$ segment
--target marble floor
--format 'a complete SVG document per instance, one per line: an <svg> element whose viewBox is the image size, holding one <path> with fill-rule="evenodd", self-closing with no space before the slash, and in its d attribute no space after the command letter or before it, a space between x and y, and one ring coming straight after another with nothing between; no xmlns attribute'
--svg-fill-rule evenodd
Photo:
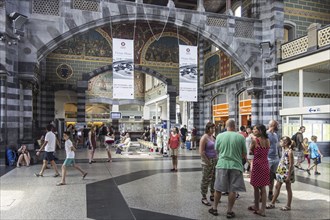
<svg viewBox="0 0 330 220"><path fill-rule="evenodd" d="M66 180L67 186L55 186L61 179L53 177L54 173L53 169L47 169L42 177L35 177L34 173L40 172L41 167L40 163L31 166L11 169L1 166L3 176L0 177L1 189L0 219L119 219L167 219L226 219L227 196L223 196L218 208L219 216L213 216L207 212L209 208L201 203L200 187L201 175L200 159L196 150L180 149L178 172L171 172L171 158L154 153L149 153L137 148L132 155L121 155L113 153L113 159L111 163L106 162L106 153L104 148L98 148L95 155L96 163L89 164L87 158L87 149L78 149L76 156L76 163L89 173L83 181L80 172L69 167ZM303 171L296 170L296 182L292 185L293 191L292 211L282 212L279 207L285 206L286 194L285 186L283 186L275 209L266 210L267 217L262 219L330 219L330 183L329 173L330 167L329 158L324 158L323 162L319 167L320 176L310 175ZM253 190L249 183L249 178L245 177L247 192L241 193L236 202L233 210L236 214L236 219L255 219L262 218L247 210L248 206L252 204L253 198ZM57 165L59 170L66 153L61 149L57 154L58 158Z"/></svg>

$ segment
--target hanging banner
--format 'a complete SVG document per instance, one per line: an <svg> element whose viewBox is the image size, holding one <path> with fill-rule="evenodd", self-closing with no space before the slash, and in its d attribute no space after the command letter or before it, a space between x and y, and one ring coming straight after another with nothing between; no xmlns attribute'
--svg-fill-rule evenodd
<svg viewBox="0 0 330 220"><path fill-rule="evenodd" d="M134 99L134 40L120 39L113 38L113 99Z"/></svg>
<svg viewBox="0 0 330 220"><path fill-rule="evenodd" d="M180 101L184 101L197 102L198 79L197 60L197 47L195 46L179 45L179 61L180 65L179 78L179 99Z"/></svg>

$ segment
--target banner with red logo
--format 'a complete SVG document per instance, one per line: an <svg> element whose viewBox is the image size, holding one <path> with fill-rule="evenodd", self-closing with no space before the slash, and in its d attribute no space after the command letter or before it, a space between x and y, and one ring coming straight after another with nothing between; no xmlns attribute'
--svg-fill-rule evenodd
<svg viewBox="0 0 330 220"><path fill-rule="evenodd" d="M179 99L180 101L184 101L197 102L198 81L197 56L197 46L179 45L179 63L180 67L179 74Z"/></svg>
<svg viewBox="0 0 330 220"><path fill-rule="evenodd" d="M134 99L134 40L120 39L113 38L113 66L112 64L113 70L113 99Z"/></svg>

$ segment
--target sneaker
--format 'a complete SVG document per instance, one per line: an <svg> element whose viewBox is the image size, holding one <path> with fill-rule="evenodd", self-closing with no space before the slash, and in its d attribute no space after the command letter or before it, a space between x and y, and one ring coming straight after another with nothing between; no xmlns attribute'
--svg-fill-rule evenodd
<svg viewBox="0 0 330 220"><path fill-rule="evenodd" d="M322 173L316 172L315 171L314 175L320 175Z"/></svg>

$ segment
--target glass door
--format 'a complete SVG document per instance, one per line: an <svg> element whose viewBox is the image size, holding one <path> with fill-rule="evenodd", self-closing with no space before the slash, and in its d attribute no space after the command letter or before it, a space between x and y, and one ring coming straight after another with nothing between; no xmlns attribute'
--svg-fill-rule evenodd
<svg viewBox="0 0 330 220"><path fill-rule="evenodd" d="M291 137L292 135L298 131L301 125L302 120L302 116L300 115L292 115L288 116L282 116L282 120L283 124L282 129L282 136L287 136Z"/></svg>

